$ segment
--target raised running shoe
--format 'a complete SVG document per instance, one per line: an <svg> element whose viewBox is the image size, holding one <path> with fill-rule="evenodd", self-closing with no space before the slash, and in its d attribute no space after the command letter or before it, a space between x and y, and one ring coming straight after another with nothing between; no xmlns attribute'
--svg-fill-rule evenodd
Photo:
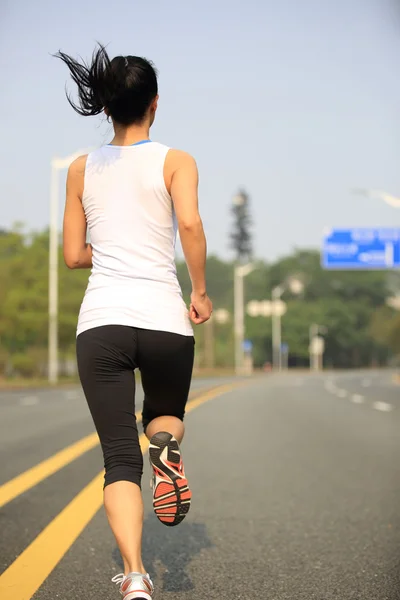
<svg viewBox="0 0 400 600"><path fill-rule="evenodd" d="M149 457L151 466L153 470L152 484L153 494L153 507L156 515L161 522L168 526L174 526L179 524L184 518L190 509L191 497L192 495L186 478L181 454L178 442L170 433L164 432L160 432L151 437L149 448Z"/></svg>

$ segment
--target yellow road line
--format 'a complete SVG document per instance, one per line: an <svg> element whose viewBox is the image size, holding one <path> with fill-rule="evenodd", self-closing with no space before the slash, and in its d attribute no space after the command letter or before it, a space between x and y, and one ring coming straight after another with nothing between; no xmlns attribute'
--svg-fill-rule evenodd
<svg viewBox="0 0 400 600"><path fill-rule="evenodd" d="M48 477L52 475L90 450L99 445L99 439L97 433L95 432L70 445L52 456L0 486L0 508L20 495L33 487ZM142 421L139 411L136 416L138 422Z"/></svg>
<svg viewBox="0 0 400 600"><path fill-rule="evenodd" d="M225 384L212 389L205 393L195 398L187 404L186 409L186 413L190 412L202 404L208 401L235 389L242 386L244 383L234 383L230 384Z"/></svg>
<svg viewBox="0 0 400 600"><path fill-rule="evenodd" d="M51 457L24 472L18 476L4 484L0 488L0 508L21 494L28 490L73 461L99 444L97 433L93 433L75 443L60 451Z"/></svg>
<svg viewBox="0 0 400 600"><path fill-rule="evenodd" d="M104 475L103 470L66 506L18 557L0 577L0 596L2 600L30 600L57 565L100 508L102 504L102 484ZM240 384L230 384L220 386L201 395L187 404L186 412L190 412L202 404L240 386ZM148 450L148 439L142 434L139 439L143 454Z"/></svg>
<svg viewBox="0 0 400 600"><path fill-rule="evenodd" d="M69 464L87 452L99 445L99 439L97 433L92 433L58 452L52 456L0 486L0 508L31 488ZM141 422L141 412L136 413L137 423Z"/></svg>
<svg viewBox="0 0 400 600"><path fill-rule="evenodd" d="M85 488L66 507L35 539L19 556L3 574L0 578L0 593L2 600L30 600L35 592L39 588L99 509L102 503L102 496L101 491L103 476L102 472Z"/></svg>
<svg viewBox="0 0 400 600"><path fill-rule="evenodd" d="M103 496L102 492L104 472L102 471L64 508L21 554L3 574L0 578L0 597L4 600L30 600L34 594L57 565L101 507L103 502ZM148 449L148 439L142 434L139 439L143 454Z"/></svg>

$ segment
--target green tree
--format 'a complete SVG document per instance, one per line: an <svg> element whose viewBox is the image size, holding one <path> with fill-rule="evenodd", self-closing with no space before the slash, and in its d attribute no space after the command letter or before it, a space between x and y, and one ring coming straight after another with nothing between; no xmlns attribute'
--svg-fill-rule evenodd
<svg viewBox="0 0 400 600"><path fill-rule="evenodd" d="M298 250L270 265L260 260L255 263L256 269L245 278L245 301L271 299L272 288L294 275L301 278L305 285L303 294L298 298L286 290L282 298L287 304L287 312L282 318L282 340L289 345L291 363L301 365L308 364L309 329L312 322L327 327L325 361L333 366L344 367L369 365L375 362L385 364L390 356L400 353L400 315L386 305L386 299L400 291L400 279L397 274L376 271L362 272L327 271L321 268L319 253L313 250ZM8 231L0 230L0 370L12 362L27 373L31 367L37 373L37 364L42 363L47 351L48 307L48 231L26 233L20 223ZM227 309L231 316L229 324L214 323L216 365L221 366L233 365L233 277L234 263L224 261L214 255L209 257L207 267L208 291L216 309ZM71 271L65 267L60 247L59 261L59 337L61 354L69 355L74 354L76 326L78 314L90 272L85 270ZM271 319L246 317L246 337L253 341L255 362L258 367L271 360ZM185 300L189 304L191 289L190 280L185 263L178 260L177 269ZM201 365L204 355L204 327L195 327L197 359ZM30 356L26 361L21 355Z"/></svg>

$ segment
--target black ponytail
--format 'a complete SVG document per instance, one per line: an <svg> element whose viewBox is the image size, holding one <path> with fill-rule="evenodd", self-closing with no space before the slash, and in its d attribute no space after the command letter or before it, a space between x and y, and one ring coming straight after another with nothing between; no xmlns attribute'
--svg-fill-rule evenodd
<svg viewBox="0 0 400 600"><path fill-rule="evenodd" d="M152 63L143 58L132 56L118 56L111 60L104 46L99 44L92 56L91 63L80 62L60 51L55 56L63 61L67 66L73 80L78 88L79 104L75 103L67 92L67 98L70 104L77 113L83 116L91 116L100 114L105 108L115 122L124 125L128 125L142 121L151 103L158 94L157 73Z"/></svg>

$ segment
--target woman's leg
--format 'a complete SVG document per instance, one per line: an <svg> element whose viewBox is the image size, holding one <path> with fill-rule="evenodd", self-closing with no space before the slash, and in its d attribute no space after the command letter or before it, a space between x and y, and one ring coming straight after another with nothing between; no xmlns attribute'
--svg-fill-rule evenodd
<svg viewBox="0 0 400 600"><path fill-rule="evenodd" d="M183 420L191 382L194 359L194 338L167 332L143 330L138 330L139 350L137 358L138 366L141 372L142 382L145 395L143 410L143 424L146 435L149 439L162 430L169 432L180 442L183 438L185 430Z"/></svg>
<svg viewBox="0 0 400 600"><path fill-rule="evenodd" d="M141 554L142 536L143 512L143 503L140 488L135 484L128 481L119 481L105 487L104 494L104 503L109 523L114 535L121 553L124 565L124 575L134 572L146 574L147 572L142 562Z"/></svg>
<svg viewBox="0 0 400 600"><path fill-rule="evenodd" d="M82 385L101 443L104 456L105 473L104 503L109 522L119 547L124 563L125 574L132 572L146 573L141 558L141 549L143 514L143 505L140 488L143 465L143 459L139 443L135 412L135 381L134 377L136 342L136 334L133 328L118 326L106 326L88 330L77 337L77 353L79 373Z"/></svg>
<svg viewBox="0 0 400 600"><path fill-rule="evenodd" d="M184 435L185 429L183 421L179 418L172 416L160 416L152 419L146 428L146 435L149 440L156 434L159 432L167 432L171 433L176 440L180 443L182 442Z"/></svg>
<svg viewBox="0 0 400 600"><path fill-rule="evenodd" d="M183 420L190 387L194 356L194 338L165 332L138 330L139 344L138 363L142 376L142 382L145 394L143 409L143 423L147 437L150 441L149 454L153 472L153 507L157 516L162 523L169 526L176 525L182 521L190 508L191 494L186 477L179 445L184 435Z"/></svg>

